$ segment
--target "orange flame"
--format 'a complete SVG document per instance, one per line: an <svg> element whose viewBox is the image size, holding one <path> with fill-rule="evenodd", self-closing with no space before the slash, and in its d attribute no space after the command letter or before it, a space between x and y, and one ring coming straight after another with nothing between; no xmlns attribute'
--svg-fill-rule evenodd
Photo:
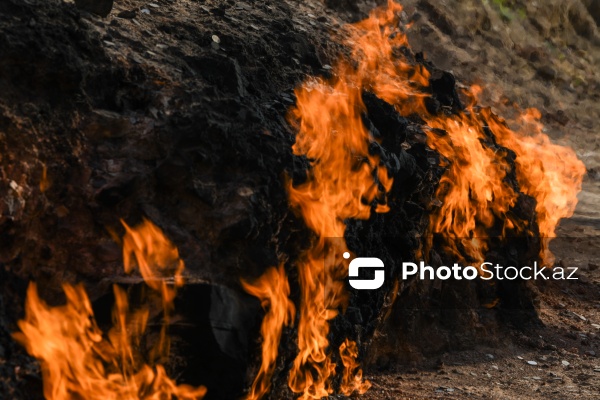
<svg viewBox="0 0 600 400"><path fill-rule="evenodd" d="M327 238L344 236L346 218L368 219L374 202L378 212L386 212L385 195L393 183L376 157L369 154L367 146L371 138L362 123L361 114L366 111L361 96L363 90L369 91L391 104L403 115L418 114L427 124L428 145L439 153L446 171L436 194L442 205L430 215L430 232L446 237L448 252L454 256L482 261L488 248L487 238L490 227L526 233L533 227L524 226L512 214L518 195L506 178L511 172L510 153L494 143L516 152L516 176L521 189L537 201L537 218L541 235L552 235L559 219L573 214L584 171L583 164L576 158L572 150L555 145L539 129L532 135L512 132L492 114L475 108L478 87L470 95L472 102L465 111L433 115L428 112L424 100L428 97L429 73L424 66L407 60L402 51L409 43L398 21L402 6L389 0L387 8L375 9L366 20L347 26L345 42L351 50L351 62L339 61L332 71L334 78L327 80L312 78L296 89L297 104L290 113L290 122L298 130L293 154L306 156L311 164L307 181L295 187L288 183L290 204L298 210L308 226L316 235L313 245L298 262L301 295L298 340L299 353L290 372L289 387L303 398L320 398L332 394L331 379L336 371L328 353L329 321L347 301L341 280L347 275L343 265L336 257L347 249L344 244L330 242ZM367 388L355 363L355 344L347 340L339 351L345 366L342 391L361 391ZM545 246L540 256L547 260L549 252Z"/></svg>
<svg viewBox="0 0 600 400"><path fill-rule="evenodd" d="M345 244L327 239L344 237L345 220L351 218L368 219L375 200L377 212L386 212L385 193L390 190L392 183L378 157L369 154L368 145L373 139L363 124L361 116L366 110L361 98L363 85L361 72L341 62L335 69L336 77L329 81L313 79L306 82L296 90L297 104L290 114L290 121L298 130L293 150L295 155L304 155L312 162L307 181L297 186L288 185L289 198L292 206L298 210L308 226L317 236L312 246L299 261L298 267L301 290L300 316L298 330L298 341L299 353L294 362L288 382L292 391L302 394L300 398L321 398L333 392L330 379L335 373L335 365L328 352L329 320L335 317L346 301L343 279L348 274L340 255L347 250Z"/></svg>
<svg viewBox="0 0 600 400"><path fill-rule="evenodd" d="M137 265L146 284L155 290L160 291L166 305L171 306L176 292L176 288L181 287L183 283L182 272L184 268L184 263L179 257L178 250L164 235L158 227L145 218L142 223L134 229L128 226L125 222L121 221L126 231L123 240L123 252L124 268L126 273L131 273ZM173 287L168 286L168 281L171 277L173 281Z"/></svg>
<svg viewBox="0 0 600 400"><path fill-rule="evenodd" d="M499 144L516 152L517 178L521 191L537 200L536 211L540 235L543 239L541 252L540 256L546 265L552 266L554 258L549 248L549 242L555 235L555 230L561 218L572 217L577 203L577 193L581 191L582 181L586 171L585 165L578 159L574 151L570 148L552 143L548 136L542 132L544 126L540 123L541 113L536 109L525 110L514 123L519 129L515 131L510 130L507 125L488 108L480 111L494 133Z"/></svg>
<svg viewBox="0 0 600 400"><path fill-rule="evenodd" d="M546 238L540 257L547 262L553 261L547 245L560 219L571 216L577 202L576 194L580 190L585 168L572 149L554 144L542 131L538 110L529 110L520 117L521 130L512 132L505 123L487 109L480 110L475 107L481 87L473 87L468 95L472 101L464 112L432 115L427 111L424 101L428 84L429 74L423 66L411 64L399 49L408 43L403 27L399 26L399 14L403 7L389 0L387 8L375 9L367 19L349 27L347 43L350 47L358 76L351 79L362 84L361 88L372 92L395 107L403 115L417 113L431 129L425 129L429 146L443 156L443 166L447 168L436 194L442 205L430 216L430 232L442 234L447 239L448 251L454 256L461 258L465 256L481 262L487 249L486 237L488 228L499 225L503 233L510 229L526 233L531 227L520 226L509 211L516 204L517 192L504 180L510 169L506 151L498 151L483 128L489 126L498 144L516 152L516 175L521 190L536 199L537 220L541 237ZM347 73L340 69L338 73Z"/></svg>
<svg viewBox="0 0 600 400"><path fill-rule="evenodd" d="M28 289L24 319L18 322L20 331L13 335L41 364L44 384L44 394L47 400L129 400L146 399L161 400L165 399L196 400L203 398L206 392L206 387L195 388L188 385L178 385L168 377L163 366L159 364L152 366L143 362L143 356L138 350L142 336L146 328L149 313L147 309L130 311L126 293L119 286L114 285L115 303L113 310L113 328L105 335L97 326L89 299L82 285L76 286L65 284L66 305L51 307L39 298L36 286L33 282ZM137 262L141 269L148 267L150 271L163 270L174 262L178 275L183 268L183 263L177 255L177 251L159 229L146 220L139 228L126 228L127 232L124 240L127 269L131 271L127 256L131 250L136 254ZM162 299L172 301L171 292L150 279L149 286L169 294ZM160 351L165 351L164 339L161 339ZM135 242L136 247L127 247ZM166 251L161 255L155 252Z"/></svg>
<svg viewBox="0 0 600 400"><path fill-rule="evenodd" d="M164 317L158 345L150 354L152 360L169 353L169 339L166 332L169 321L169 315L173 308L173 301L175 297L177 288L184 284L182 273L185 267L183 261L179 257L178 249L167 239L158 227L145 218L141 224L134 228L129 227L123 220L121 222L126 232L123 238L123 251L124 269L126 273L131 273L137 265L146 285L161 293ZM173 285L168 285L171 280Z"/></svg>
<svg viewBox="0 0 600 400"><path fill-rule="evenodd" d="M290 290L284 268L280 266L279 268L269 268L259 279L252 283L242 282L244 289L250 294L260 299L263 308L267 311L261 326L261 333L263 338L262 349L262 360L260 368L247 397L248 400L259 400L269 392L271 384L271 378L274 370L278 352L278 348L282 333L283 326L289 325L294 318L295 310L293 303L288 298Z"/></svg>
<svg viewBox="0 0 600 400"><path fill-rule="evenodd" d="M358 356L358 348L355 342L346 339L339 347L339 353L343 363L344 369L342 377L342 381L340 389L341 393L348 396L355 392L359 394L363 394L371 387L371 383L368 380L363 382L362 375L362 371L359 367L360 365L356 360Z"/></svg>
<svg viewBox="0 0 600 400"><path fill-rule="evenodd" d="M516 203L517 194L505 179L510 167L505 158L506 154L498 151L491 146L475 113L445 117L428 117L427 122L430 127L443 130L447 134L441 135L435 130L427 130L428 144L448 161L447 169L436 192L442 203L440 208L431 214L430 229L435 233L442 233L448 240L448 249L456 256L462 258L464 252L470 259L483 262L487 248L485 241L488 229L498 222L514 226L509 210ZM464 250L459 249L459 243Z"/></svg>

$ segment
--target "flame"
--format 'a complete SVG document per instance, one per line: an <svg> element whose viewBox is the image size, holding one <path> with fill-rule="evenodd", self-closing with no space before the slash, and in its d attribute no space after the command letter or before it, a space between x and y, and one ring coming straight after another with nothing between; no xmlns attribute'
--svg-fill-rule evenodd
<svg viewBox="0 0 600 400"><path fill-rule="evenodd" d="M344 367L342 382L340 389L341 393L348 396L355 392L359 394L363 394L371 387L371 383L368 381L363 381L362 376L362 371L359 367L360 365L356 360L358 356L358 348L355 342L346 339L339 347L339 353L343 363Z"/></svg>
<svg viewBox="0 0 600 400"><path fill-rule="evenodd" d="M151 352L151 360L169 353L169 339L166 332L169 321L169 315L173 308L173 301L175 297L177 288L181 287L184 283L182 273L185 267L183 261L179 257L178 249L167 239L158 227L145 218L141 224L134 228L129 227L124 221L120 221L126 230L123 239L123 253L124 269L127 274L131 273L137 266L146 284L161 294L163 309L163 322L158 347ZM168 285L171 280L173 285Z"/></svg>
<svg viewBox="0 0 600 400"><path fill-rule="evenodd" d="M142 399L161 400L165 399L198 400L204 397L207 388L178 385L170 378L161 364L151 365L144 362L144 355L139 352L140 342L145 331L149 315L148 308L130 311L126 292L118 286L114 286L115 304L113 311L113 326L106 335L97 326L89 299L82 285L74 286L67 284L63 286L67 302L61 306L52 307L40 299L34 282L28 288L24 319L17 323L21 331L14 334L15 339L23 345L29 353L40 361L44 384L44 397L49 400L133 400ZM126 270L131 271L133 259L129 256L134 254L138 265L150 287L162 291L165 311L171 306L166 301L172 301L171 291L155 280L157 271L164 272L174 264L176 273L180 275L184 264L179 258L176 249L158 228L148 221L133 229L126 225L126 234L123 241ZM156 353L165 356L168 348L163 337ZM182 277L173 279L177 285Z"/></svg>
<svg viewBox="0 0 600 400"><path fill-rule="evenodd" d="M540 236L543 240L540 257L546 265L552 266L554 258L549 248L549 242L555 235L555 231L560 219L572 216L578 201L576 196L581 190L583 178L586 172L585 166L577 157L573 149L552 143L550 139L543 131L543 126L540 121L541 115L538 109L531 108L522 112L513 124L519 128L515 131L510 130L506 123L488 109L482 109L481 113L494 133L499 144L516 152L517 179L522 192L536 199L536 210Z"/></svg>
<svg viewBox="0 0 600 400"><path fill-rule="evenodd" d="M345 244L328 240L333 237L343 237L347 218L368 219L372 210L383 212L389 210L384 197L394 183L376 157L368 153L368 143L372 140L360 117L366 110L361 97L362 91L369 91L390 104L402 115L416 114L425 121L428 146L439 153L445 173L435 194L441 206L431 211L429 229L431 234L440 234L445 238L448 254L482 262L488 249L487 238L491 230L552 236L559 219L572 215L585 169L571 149L553 144L542 132L536 115L524 114L522 119L535 128L514 132L488 110L476 107L476 97L482 89L475 86L468 95L472 103L464 110L444 110L434 115L428 111L425 100L430 96L429 73L424 66L408 59L402 49L409 45L399 18L402 6L389 0L387 6L374 10L366 20L344 27L344 42L350 49L350 61L342 59L333 67L331 79L310 78L295 90L297 102L288 119L297 131L293 154L307 157L311 165L306 182L297 186L288 183L289 201L316 236L312 245L297 263L301 292L298 329L298 353L289 376L288 385L303 398L321 398L333 393L331 379L336 372L328 350L329 320L336 316L347 300L342 283L347 271L337 256L347 250ZM362 392L368 388L356 363L356 344L348 340L339 348L344 367L342 393ZM511 213L519 195L510 181L515 174L520 190L535 198L539 233ZM550 252L545 245L540 256L547 260ZM513 151L516 156L516 172L511 162Z"/></svg>
<svg viewBox="0 0 600 400"><path fill-rule="evenodd" d="M392 181L377 157L369 154L368 143L373 140L360 117L366 110L361 98L362 74L349 65L341 63L336 68L336 77L331 80L311 79L296 89L297 104L290 114L290 121L297 129L296 141L293 147L294 154L306 156L312 162L307 181L297 186L288 185L289 200L292 206L299 211L307 225L316 235L312 247L302 256L297 265L301 289L300 316L298 324L298 353L290 372L288 383L292 391L301 394L301 398L321 398L333 392L330 379L335 373L335 364L331 359L328 348L329 320L335 317L347 300L343 280L348 273L340 255L347 251L345 243L327 238L342 238L346 227L345 220L350 218L369 219L374 201L380 205L375 209L381 212L386 210L384 193L390 190Z"/></svg>
<svg viewBox="0 0 600 400"><path fill-rule="evenodd" d="M431 129L427 129L428 144L449 162L445 165L447 169L441 180L435 195L442 201L441 207L430 215L430 229L435 233L441 233L447 240L447 248L455 256L463 258L463 253L470 259L483 262L487 248L485 240L489 228L498 223L511 227L516 224L509 212L517 200L517 194L505 179L510 167L506 159L507 153L496 148L492 145L475 113L462 113L455 116L431 117L426 120ZM442 129L446 134L439 134Z"/></svg>
<svg viewBox="0 0 600 400"><path fill-rule="evenodd" d="M146 219L134 229L130 227L123 221L121 222L126 232L123 238L123 256L125 273L131 273L137 266L146 284L155 290L160 291L163 297L166 306L171 307L176 293L176 288L181 287L183 283L182 272L184 268L184 263L179 257L178 249L167 239L158 227ZM173 281L173 286L167 285L170 277Z"/></svg>
<svg viewBox="0 0 600 400"><path fill-rule="evenodd" d="M367 19L347 27L347 38L345 42L350 48L358 76L352 80L392 105L403 115L418 114L429 126L425 130L429 146L442 156L442 164L446 171L435 194L442 205L430 214L430 233L441 234L446 239L448 252L460 259L464 257L482 262L487 248L488 231L492 226L504 233L512 229L516 232L538 234L517 220L510 210L516 203L518 195L506 179L512 171L508 161L510 154L499 145L516 153L516 175L520 190L537 200L536 210L540 236L545 239L540 258L549 264L552 260L548 244L560 219L571 216L577 203L577 194L580 190L585 168L572 149L552 143L543 132L539 119L539 111L531 109L521 115L517 124L521 129L513 131L489 109L476 107L477 97L483 88L474 86L466 93L471 102L464 111L444 112L434 115L427 111L424 100L428 95L429 74L423 66L409 61L400 49L409 46L403 27L398 23L402 6L390 0L387 6L373 11ZM337 74L347 73L345 69L338 69Z"/></svg>
<svg viewBox="0 0 600 400"><path fill-rule="evenodd" d="M261 326L261 334L263 338L262 349L262 362L258 373L246 398L250 400L259 400L269 392L278 352L278 348L282 333L282 327L290 324L293 320L295 313L294 305L288 298L290 291L284 268L280 266L279 268L270 268L257 280L252 283L241 281L245 291L254 296L259 298L266 313Z"/></svg>

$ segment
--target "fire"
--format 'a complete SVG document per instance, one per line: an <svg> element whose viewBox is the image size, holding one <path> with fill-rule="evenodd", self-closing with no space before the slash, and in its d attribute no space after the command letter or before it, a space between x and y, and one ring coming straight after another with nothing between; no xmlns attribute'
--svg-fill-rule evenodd
<svg viewBox="0 0 600 400"><path fill-rule="evenodd" d="M311 161L306 182L296 185L286 182L290 205L300 215L314 235L311 246L296 261L300 290L297 324L297 354L288 377L288 386L303 399L320 399L335 392L333 379L338 373L335 359L339 357L343 366L339 391L345 395L362 394L369 388L358 362L358 345L347 338L334 354L329 342L330 322L345 308L348 298L344 283L348 267L341 255L349 250L343 240L347 219L368 219L372 212L388 212L386 197L394 182L377 156L369 153L369 144L376 140L364 125L362 117L367 111L361 96L367 90L392 105L403 115L415 114L424 121L428 146L438 152L445 172L436 193L440 205L430 213L429 233L444 236L449 255L482 262L488 249L487 236L491 230L507 233L534 234L550 240L560 219L573 215L585 169L572 150L552 143L543 132L538 110L526 110L517 121L507 124L488 109L476 106L476 97L481 88L475 87L467 94L472 100L465 110L442 110L434 115L427 110L426 101L430 94L429 73L424 66L408 59L403 50L409 44L398 17L403 7L390 0L387 6L373 11L366 20L348 26L343 30L344 42L350 50L350 59L337 61L330 79L310 78L295 90L297 101L287 118L296 131L293 153ZM124 224L123 251L125 271L130 274L136 267L149 287L160 293L165 317L158 346L150 352L148 364L138 349L149 317L147 309L130 311L125 291L115 286L116 305L113 311L113 327L106 335L96 326L91 305L82 286L65 285L66 305L52 308L41 300L33 283L28 290L25 318L18 323L21 331L14 336L42 363L45 396L50 400L82 399L201 399L207 388L177 385L155 359L168 356L169 346L166 331L177 288L183 285L183 263L176 248L153 223L146 221L136 228ZM255 282L241 282L247 292L259 298L266 312L262 325L262 361L247 398L260 399L268 393L284 326L291 325L296 315L285 270L282 266L270 269ZM508 182L515 176L520 190L536 200L537 227L523 225L511 214L520 193ZM547 263L553 260L546 240L540 256Z"/></svg>
<svg viewBox="0 0 600 400"><path fill-rule="evenodd" d="M125 273L131 273L137 265L146 284L155 290L160 291L163 296L166 305L171 306L176 292L176 288L181 287L183 283L182 273L185 267L183 261L179 257L178 249L167 239L158 227L145 218L142 223L135 228L129 227L125 222L121 220L126 232L123 238L123 256ZM173 287L169 286L167 280L173 280Z"/></svg>
<svg viewBox="0 0 600 400"><path fill-rule="evenodd" d="M353 79L362 83L362 89L372 92L395 107L403 115L417 113L431 129L425 129L430 147L440 153L446 170L436 194L442 205L430 216L430 232L446 238L448 252L459 259L465 257L482 262L487 248L486 240L490 228L498 229L504 234L508 232L537 234L532 227L520 226L510 212L517 200L517 193L504 179L512 172L508 159L511 155L505 149L512 150L516 155L516 176L521 191L535 199L539 234L545 240L540 258L547 263L553 262L548 244L560 219L571 216L577 203L576 195L580 191L585 168L572 149L554 144L542 131L538 110L527 110L515 124L521 128L514 132L489 109L476 107L476 97L482 89L474 86L467 94L473 102L463 111L441 112L433 116L427 109L423 100L427 97L429 74L423 66L409 62L399 49L409 45L398 17L402 6L389 0L387 8L377 9L365 20L348 27L346 43L350 48L359 78ZM339 69L340 75L347 72Z"/></svg>
<svg viewBox="0 0 600 400"><path fill-rule="evenodd" d="M505 179L510 167L506 159L507 154L492 145L475 113L448 117L431 118L427 121L432 130L427 130L428 144L448 161L447 168L436 193L443 205L431 215L430 228L433 233L441 233L447 240L448 250L455 256L462 258L464 253L470 260L484 261L487 246L484 239L488 236L488 229L498 223L504 224L503 228L515 226L509 212L517 200L517 194ZM434 129L444 130L446 134L441 134Z"/></svg>
<svg viewBox="0 0 600 400"><path fill-rule="evenodd" d="M390 1L387 8L375 10L369 18L348 28L349 38L346 42L351 47L354 59L362 76L363 89L370 91L395 107L401 115L416 114L423 118L430 129L425 129L429 146L441 155L447 170L437 191L437 196L443 206L431 214L430 229L432 233L441 234L447 239L448 251L459 258L466 256L472 259L482 260L486 249L486 241L477 239L487 237L486 230L499 220L510 224L509 209L516 203L516 192L504 181L508 168L504 154L485 142L489 142L482 125L475 114L470 112L446 115L431 115L427 110L424 100L427 96L429 73L422 65L410 63L399 49L409 45L402 28L398 27L398 15L402 9L400 5Z"/></svg>
<svg viewBox="0 0 600 400"><path fill-rule="evenodd" d="M134 229L128 226L125 222L121 220L126 232L123 238L123 251L124 271L129 274L137 266L146 284L161 294L163 309L163 323L158 348L151 353L152 362L158 357L166 355L169 351L169 342L166 330L169 322L169 315L173 308L173 303L176 293L176 289L184 285L182 274L184 267L184 262L179 257L178 249L167 239L159 228L145 218L142 223Z"/></svg>
<svg viewBox="0 0 600 400"><path fill-rule="evenodd" d="M242 282L244 289L250 294L259 298L266 313L261 326L261 334L263 338L262 349L262 360L260 368L247 397L248 400L259 400L269 392L271 384L271 378L274 370L283 327L292 323L295 313L295 307L288 297L290 290L284 268L280 266L279 268L271 268L254 283Z"/></svg>
<svg viewBox="0 0 600 400"><path fill-rule="evenodd" d="M368 152L368 143L374 140L363 125L361 114L366 112L361 96L363 91L369 91L390 104L402 115L416 114L425 121L428 146L440 154L445 171L436 194L441 206L431 212L429 231L445 238L448 255L482 262L488 249L487 239L491 230L504 234L536 234L551 238L560 219L572 215L585 170L571 149L553 144L542 131L536 113L523 114L523 129L515 132L490 111L476 106L477 86L468 95L473 101L465 110L444 110L434 115L428 111L425 100L430 96L429 73L424 66L406 58L401 48L409 45L399 18L402 7L390 0L387 7L374 10L366 20L344 27L344 42L350 50L350 60L340 60L332 70L333 78L329 80L310 78L296 90L297 104L291 111L289 120L297 132L294 154L306 156L311 164L306 182L297 186L288 184L289 200L316 236L312 245L297 262L301 291L298 328L298 353L289 376L288 384L302 399L326 397L333 392L332 381L336 368L329 351L329 322L345 305L347 298L342 282L347 272L338 255L347 250L345 244L328 240L334 237L343 238L347 218L367 219L373 209L378 212L387 212L385 197L393 182L377 158ZM363 392L368 388L356 361L358 353L356 344L347 339L339 349L344 369L341 388L342 393ZM509 181L515 175L521 191L535 199L539 232L517 220L512 212L519 195ZM545 261L551 260L547 244L540 255ZM514 153L516 158L514 171L510 161Z"/></svg>
<svg viewBox="0 0 600 400"><path fill-rule="evenodd" d="M355 392L363 394L371 387L371 383L368 381L363 381L362 376L362 371L359 367L360 365L356 360L358 356L358 348L355 342L346 339L339 347L339 353L344 366L341 388L340 389L341 393L348 396Z"/></svg>
<svg viewBox="0 0 600 400"><path fill-rule="evenodd" d="M145 331L149 315L148 309L130 310L125 290L114 285L115 304L113 311L113 326L106 335L97 326L91 304L83 286L64 285L66 303L61 306L51 307L38 296L36 285L32 283L28 289L25 310L25 318L17 323L21 331L14 334L15 339L25 346L28 352L40 361L44 384L44 397L49 400L108 400L167 399L198 400L204 397L207 388L178 385L168 375L161 364L152 365L144 362L144 355L139 352L140 342ZM161 292L165 311L170 309L175 289L167 288L164 280L157 281L158 277L165 278L166 271L175 271L174 281L176 286L182 283L181 273L184 266L178 255L177 250L158 228L149 221L145 221L139 227L131 228L126 225L126 234L123 239L126 270L131 272L134 256L144 278L150 287ZM165 340L166 323L155 355L167 356L168 347Z"/></svg>
<svg viewBox="0 0 600 400"><path fill-rule="evenodd" d="M516 161L517 167L517 179L521 189L524 193L535 198L537 202L536 207L537 219L540 235L543 239L540 258L548 265L553 264L554 258L549 248L549 242L555 235L555 230L561 218L572 217L577 203L577 193L581 191L582 180L586 172L585 166L571 148L552 143L547 135L543 133L543 126L540 122L541 115L538 109L529 109L519 115L518 120L512 123L519 128L514 131L508 128L507 124L488 109L482 109L481 113L494 133L499 144L513 150L517 155Z"/></svg>
<svg viewBox="0 0 600 400"><path fill-rule="evenodd" d="M377 211L386 211L385 193L391 189L392 181L377 157L369 154L368 143L374 140L362 123L361 116L366 110L361 97L362 78L359 72L348 65L341 63L336 67L336 77L330 81L316 79L310 80L296 90L297 104L290 114L290 121L298 130L293 150L295 155L304 155L312 162L307 181L299 186L288 185L289 199L292 206L298 210L308 226L317 235L312 246L302 257L297 264L301 289L300 314L298 325L298 353L289 376L289 386L295 393L301 393L301 398L321 398L332 393L331 378L335 373L335 365L329 353L329 321L336 316L347 300L343 281L347 273L347 267L340 256L347 250L344 243L328 238L343 238L346 225L344 221L350 218L369 219L374 200L378 205Z"/></svg>

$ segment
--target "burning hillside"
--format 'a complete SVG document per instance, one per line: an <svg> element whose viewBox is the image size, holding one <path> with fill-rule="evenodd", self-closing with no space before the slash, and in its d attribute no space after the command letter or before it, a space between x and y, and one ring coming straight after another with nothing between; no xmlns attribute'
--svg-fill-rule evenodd
<svg viewBox="0 0 600 400"><path fill-rule="evenodd" d="M533 263L561 267L550 248L560 220L573 215L586 170L573 149L553 143L545 132L538 109L513 106L514 112L505 120L480 99L482 86L464 86L412 48L406 36L414 23L399 4L389 0L356 22L342 23L338 17L347 11L356 19L358 8L334 3L335 13L319 4L196 2L123 3L104 19L57 0L35 5L9 0L0 7L0 81L4 88L0 109L2 193L2 292L0 312L0 346L10 342L8 362L1 365L3 388L12 398L81 399L320 399L333 395L368 396L373 383L364 375L375 366L383 368L437 356L449 348L473 346L502 329L533 327L540 316L538 288L521 275ZM476 277L485 276L484 263L512 266L522 278L445 282L405 277L404 267L417 259L439 271L446 264L476 265ZM357 277L361 258L376 259L386 274L376 290L353 290L347 275Z"/></svg>

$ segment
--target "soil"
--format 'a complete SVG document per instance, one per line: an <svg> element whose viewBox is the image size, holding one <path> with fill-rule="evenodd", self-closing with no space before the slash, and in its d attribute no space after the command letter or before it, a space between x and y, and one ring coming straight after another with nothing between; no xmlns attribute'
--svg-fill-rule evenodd
<svg viewBox="0 0 600 400"><path fill-rule="evenodd" d="M106 228L118 231L120 216L132 222L146 214L165 229L186 256L191 279L228 282L242 274L258 276L266 260L275 266L280 253L295 255L290 245L306 239L299 221L288 213L281 177L284 171L301 180L306 164L290 156L291 134L282 116L294 101L293 88L308 75L326 75L341 48L329 38L344 23L362 18L376 3L350 0L257 2L216 1L132 0L117 1L106 19L77 9L73 3L60 1L6 0L0 4L0 152L1 172L0 234L4 244L0 249L0 398L41 398L41 384L38 365L7 337L22 309L22 294L29 279L44 283L46 299L60 302L60 282L84 280L93 299L102 295L120 270L120 252ZM439 68L452 71L460 85L481 84L485 89L480 103L493 106L503 116L513 112L512 103L541 109L549 135L556 141L573 147L588 169L576 214L561 224L553 249L561 265L578 268L580 280L565 284L536 284L539 323L521 329L503 327L474 339L472 345L445 349L437 355L399 363L374 358L365 371L373 386L362 399L499 398L594 399L600 391L600 174L600 137L597 133L600 47L598 2L590 0L550 1L410 1L405 2L405 20L414 22L408 34L414 51L421 51ZM235 253L219 246L237 244Z"/></svg>

